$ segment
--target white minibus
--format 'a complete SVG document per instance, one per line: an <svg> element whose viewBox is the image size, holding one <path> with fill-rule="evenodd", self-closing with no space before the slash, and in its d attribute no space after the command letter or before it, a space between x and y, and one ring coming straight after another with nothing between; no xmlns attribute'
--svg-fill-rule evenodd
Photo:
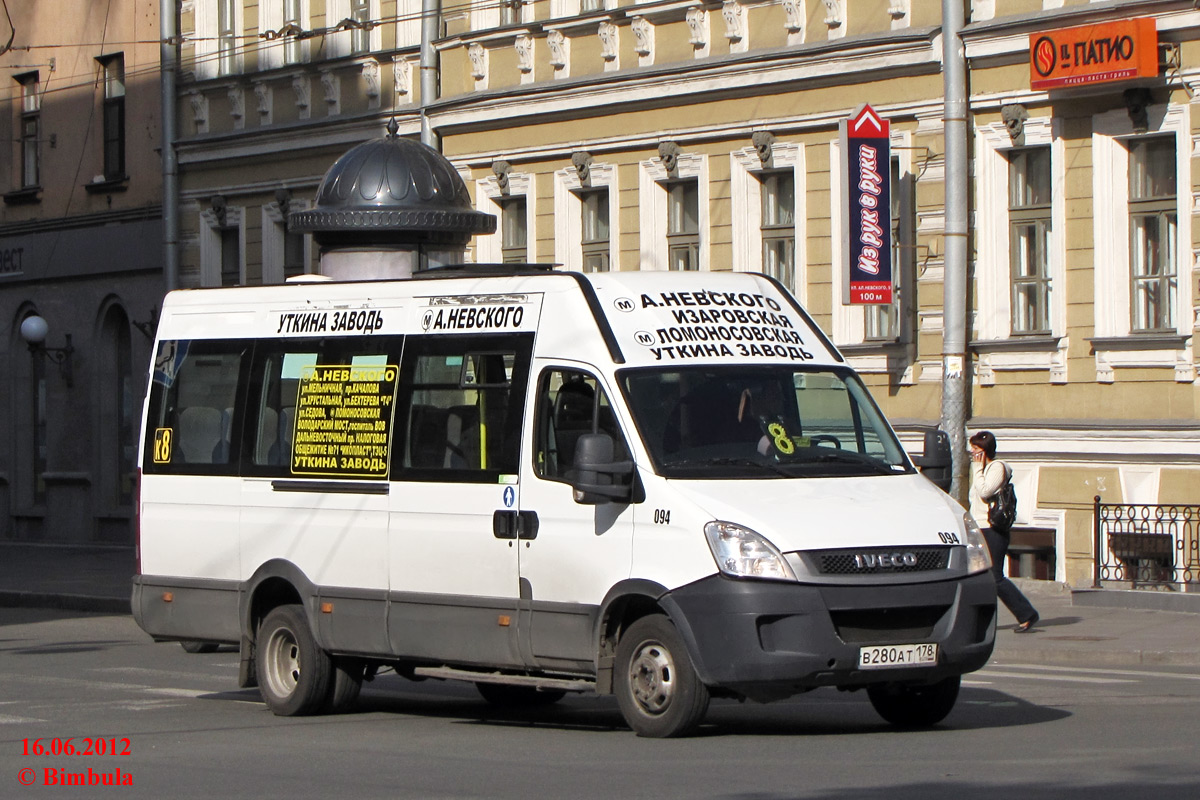
<svg viewBox="0 0 1200 800"><path fill-rule="evenodd" d="M680 736L697 729L712 697L768 701L823 687L863 691L883 718L901 727L932 726L951 712L963 674L984 666L994 646L997 600L986 545L971 516L916 468L858 376L781 284L756 273L566 272L530 265L465 265L420 272L408 279L174 291L166 297L157 333L140 449L139 562L132 598L135 620L156 640L238 646L241 687L258 686L269 709L282 716L338 711L356 701L362 682L389 668L405 678L472 681L490 703L537 705L580 691L613 694L629 727L644 737ZM924 468L948 468L946 438L927 435Z"/></svg>

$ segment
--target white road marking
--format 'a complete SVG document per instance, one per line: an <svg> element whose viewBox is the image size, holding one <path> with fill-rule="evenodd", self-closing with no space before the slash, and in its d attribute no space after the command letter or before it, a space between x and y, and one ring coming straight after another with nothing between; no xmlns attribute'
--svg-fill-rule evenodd
<svg viewBox="0 0 1200 800"><path fill-rule="evenodd" d="M996 665L1008 669L1023 669L1053 672L1066 672L1091 674L1162 678L1200 681L1200 674L1186 674L1166 672L1162 672L1071 667L1025 664L1014 664L1004 663Z"/></svg>
<svg viewBox="0 0 1200 800"><path fill-rule="evenodd" d="M16 724L39 723L45 723L47 720L35 718L31 718L9 715L0 715L0 724Z"/></svg>
<svg viewBox="0 0 1200 800"><path fill-rule="evenodd" d="M1013 678L1024 680L1030 680L1053 681L1098 684L1108 684L1135 683L1136 681L1114 678L1106 678L1062 675L1043 675L996 671L988 669L984 674L989 677Z"/></svg>

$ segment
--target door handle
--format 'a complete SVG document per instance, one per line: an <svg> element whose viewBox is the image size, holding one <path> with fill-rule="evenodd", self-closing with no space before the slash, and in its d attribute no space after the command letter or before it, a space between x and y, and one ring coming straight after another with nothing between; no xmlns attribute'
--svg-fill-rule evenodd
<svg viewBox="0 0 1200 800"><path fill-rule="evenodd" d="M493 517L493 534L495 538L512 540L513 539L531 540L537 538L539 527L539 520L535 511L495 510Z"/></svg>
<svg viewBox="0 0 1200 800"><path fill-rule="evenodd" d="M512 540L518 538L518 512L507 510L495 510L493 517L493 534L495 538Z"/></svg>
<svg viewBox="0 0 1200 800"><path fill-rule="evenodd" d="M536 512L532 511L521 511L517 513L517 539L530 540L537 538L540 523Z"/></svg>

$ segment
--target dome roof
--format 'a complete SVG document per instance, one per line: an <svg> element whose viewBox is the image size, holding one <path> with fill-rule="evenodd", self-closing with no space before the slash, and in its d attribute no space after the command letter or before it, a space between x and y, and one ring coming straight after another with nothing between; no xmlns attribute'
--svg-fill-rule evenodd
<svg viewBox="0 0 1200 800"><path fill-rule="evenodd" d="M435 150L417 141L398 137L391 126L389 135L360 144L342 155L326 173L318 189L314 208L289 214L289 227L296 232L316 234L317 239L352 244L365 240L377 243L404 243L434 239L467 241L472 234L490 234L496 230L496 217L473 209L465 183L447 159Z"/></svg>

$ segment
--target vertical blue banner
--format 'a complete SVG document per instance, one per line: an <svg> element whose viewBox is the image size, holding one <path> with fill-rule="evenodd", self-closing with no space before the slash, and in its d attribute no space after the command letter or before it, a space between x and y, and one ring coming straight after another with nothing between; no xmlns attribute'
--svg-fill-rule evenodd
<svg viewBox="0 0 1200 800"><path fill-rule="evenodd" d="M879 117L869 105L864 105L842 124L842 139L846 173L846 210L848 241L847 289L844 295L846 304L891 304L893 297L891 266L890 137L889 122Z"/></svg>

